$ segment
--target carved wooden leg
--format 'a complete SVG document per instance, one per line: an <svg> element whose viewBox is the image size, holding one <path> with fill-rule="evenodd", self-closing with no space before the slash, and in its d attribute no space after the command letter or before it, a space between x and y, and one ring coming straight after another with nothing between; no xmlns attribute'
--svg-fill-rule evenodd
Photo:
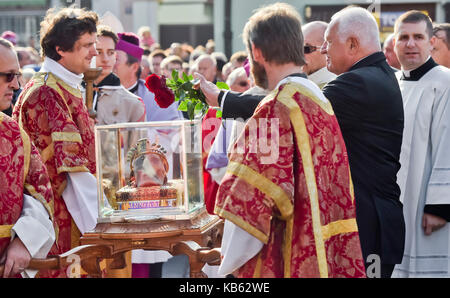
<svg viewBox="0 0 450 298"><path fill-rule="evenodd" d="M131 251L127 251L129 252L124 252L114 255L114 259L112 260L107 260L107 267L106 272L107 270L106 277L109 278L131 278L132 274Z"/></svg>
<svg viewBox="0 0 450 298"><path fill-rule="evenodd" d="M216 249L204 248L200 247L196 242L192 241L183 241L174 245L172 249L172 255L178 255L182 254L187 255L189 259L190 269L190 278L206 278L208 277L202 270L205 264L216 265L220 264L220 251Z"/></svg>
<svg viewBox="0 0 450 298"><path fill-rule="evenodd" d="M99 258L86 258L88 259L81 260L81 266L86 273L87 273L89 277L96 278L101 278L102 276L102 270L100 266L100 263L101 259Z"/></svg>

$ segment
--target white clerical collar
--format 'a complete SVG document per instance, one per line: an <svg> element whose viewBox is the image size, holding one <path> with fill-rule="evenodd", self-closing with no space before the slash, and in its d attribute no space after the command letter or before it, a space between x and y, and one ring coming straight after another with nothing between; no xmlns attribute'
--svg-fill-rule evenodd
<svg viewBox="0 0 450 298"><path fill-rule="evenodd" d="M337 76L329 71L328 71L327 67L323 67L315 72L309 75L308 74L308 79L312 81L318 85L320 85L324 83L327 83L332 80Z"/></svg>
<svg viewBox="0 0 450 298"><path fill-rule="evenodd" d="M416 68L409 70L403 70L402 68L402 72L405 78L407 78L411 77L411 72L421 67L423 64L422 65ZM424 64L428 62L431 58L431 56L429 56L425 62Z"/></svg>
<svg viewBox="0 0 450 298"><path fill-rule="evenodd" d="M138 85L139 81L140 80L136 81L137 82L130 87L126 89L129 91L133 90L137 85Z"/></svg>
<svg viewBox="0 0 450 298"><path fill-rule="evenodd" d="M59 63L52 59L48 57L45 57L44 60L42 67L40 71L41 72L49 72L61 79L71 87L76 89L80 89L80 85L83 79L84 75L82 74L78 75L70 71L63 66Z"/></svg>

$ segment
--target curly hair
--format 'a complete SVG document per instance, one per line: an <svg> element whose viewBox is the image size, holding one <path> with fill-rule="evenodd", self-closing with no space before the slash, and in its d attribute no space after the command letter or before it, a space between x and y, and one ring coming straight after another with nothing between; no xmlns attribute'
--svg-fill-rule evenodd
<svg viewBox="0 0 450 298"><path fill-rule="evenodd" d="M48 57L58 62L62 57L56 52L56 47L60 47L61 51L72 51L77 40L85 33L97 33L98 16L95 12L82 9L71 6L58 11L52 8L48 10L44 19L41 23L40 39L41 51L42 57Z"/></svg>

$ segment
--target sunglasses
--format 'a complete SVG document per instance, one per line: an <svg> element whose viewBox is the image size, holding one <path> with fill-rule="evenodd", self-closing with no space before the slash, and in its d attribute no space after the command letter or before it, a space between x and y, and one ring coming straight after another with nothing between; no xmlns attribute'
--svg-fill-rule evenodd
<svg viewBox="0 0 450 298"><path fill-rule="evenodd" d="M318 50L319 50L319 47L310 45L306 45L305 47L304 45L304 52L305 54L309 54Z"/></svg>
<svg viewBox="0 0 450 298"><path fill-rule="evenodd" d="M5 76L6 78L6 82L10 83L10 82L14 81L13 80L16 76L19 77L21 76L21 73L16 73L12 72L10 73L6 73L0 72L0 76Z"/></svg>
<svg viewBox="0 0 450 298"><path fill-rule="evenodd" d="M244 87L248 86L248 82L244 81L242 81L238 83L239 86Z"/></svg>

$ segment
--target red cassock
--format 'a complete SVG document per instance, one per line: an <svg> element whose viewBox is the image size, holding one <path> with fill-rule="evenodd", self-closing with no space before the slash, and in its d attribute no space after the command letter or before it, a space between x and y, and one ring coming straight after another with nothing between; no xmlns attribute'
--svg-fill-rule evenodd
<svg viewBox="0 0 450 298"><path fill-rule="evenodd" d="M11 229L20 217L23 206L23 195L24 193L33 197L42 203L48 212L50 217L53 218L53 195L48 175L45 167L37 150L27 135L12 118L0 112L0 257L4 254L11 240Z"/></svg>
<svg viewBox="0 0 450 298"><path fill-rule="evenodd" d="M71 87L51 73L38 73L27 85L21 94L15 107L13 116L27 133L38 149L47 168L51 183L55 201L54 208L54 216L59 230L57 243L53 246L49 254L54 255L61 254L79 245L80 233L73 220L63 200L62 195L67 184L67 174L71 172L85 172L96 173L95 154L94 123L90 117L84 104L80 90ZM42 277L65 277L67 273L63 271L42 271L38 274Z"/></svg>
<svg viewBox="0 0 450 298"><path fill-rule="evenodd" d="M230 164L218 192L215 211L220 216L234 223L265 244L261 251L238 270L238 277L365 277L365 272L356 220L354 198L347 153L340 129L330 103L325 99L300 83L290 82L281 86L263 100L246 126L230 155ZM269 145L274 141L274 146L268 151L264 144L266 140Z"/></svg>

